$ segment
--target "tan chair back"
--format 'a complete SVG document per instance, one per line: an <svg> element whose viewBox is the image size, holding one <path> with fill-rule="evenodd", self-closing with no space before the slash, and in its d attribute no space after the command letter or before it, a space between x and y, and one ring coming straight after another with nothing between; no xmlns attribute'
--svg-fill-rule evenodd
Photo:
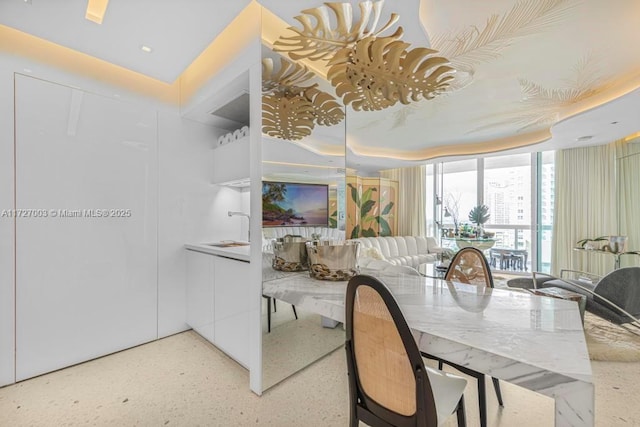
<svg viewBox="0 0 640 427"><path fill-rule="evenodd" d="M416 388L414 374L408 356L401 338L391 315L380 295L371 287L364 285L357 288L354 305L353 320L353 339L356 364L361 385L365 393L380 405L400 414L408 416L416 413Z"/></svg>
<svg viewBox="0 0 640 427"><path fill-rule="evenodd" d="M458 282L493 288L493 280L488 262L481 251L472 247L466 247L457 252L452 260L445 276L445 280Z"/></svg>

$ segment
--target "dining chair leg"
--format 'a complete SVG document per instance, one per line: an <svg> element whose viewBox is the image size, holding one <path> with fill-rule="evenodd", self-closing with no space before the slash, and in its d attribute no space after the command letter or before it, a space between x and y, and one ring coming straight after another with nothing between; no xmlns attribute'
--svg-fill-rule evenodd
<svg viewBox="0 0 640 427"><path fill-rule="evenodd" d="M268 329L268 333L270 333L271 323L271 297L267 297L267 305ZM275 304L275 301L274 302Z"/></svg>
<svg viewBox="0 0 640 427"><path fill-rule="evenodd" d="M296 321L298 318L298 317L295 306L293 304L292 307Z"/></svg>
<svg viewBox="0 0 640 427"><path fill-rule="evenodd" d="M481 374L477 376L476 375L478 392L479 408L480 423L481 427L487 427L487 418L486 399L485 374Z"/></svg>
<svg viewBox="0 0 640 427"><path fill-rule="evenodd" d="M499 382L500 381L496 378L492 377L493 384L498 402L500 407L504 407Z"/></svg>
<svg viewBox="0 0 640 427"><path fill-rule="evenodd" d="M457 414L457 419L458 427L466 427L466 418L464 400L464 396L461 396L460 400L458 404L456 412Z"/></svg>
<svg viewBox="0 0 640 427"><path fill-rule="evenodd" d="M438 368L439 370L443 370L443 362L440 358L440 360L438 360Z"/></svg>

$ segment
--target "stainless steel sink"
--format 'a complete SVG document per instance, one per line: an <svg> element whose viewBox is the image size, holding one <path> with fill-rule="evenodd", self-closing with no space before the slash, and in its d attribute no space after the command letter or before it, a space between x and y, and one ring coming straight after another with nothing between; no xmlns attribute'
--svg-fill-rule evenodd
<svg viewBox="0 0 640 427"><path fill-rule="evenodd" d="M236 247L247 246L251 243L243 242L239 242L232 241L228 242L208 243L203 244L207 246L226 248L227 247Z"/></svg>

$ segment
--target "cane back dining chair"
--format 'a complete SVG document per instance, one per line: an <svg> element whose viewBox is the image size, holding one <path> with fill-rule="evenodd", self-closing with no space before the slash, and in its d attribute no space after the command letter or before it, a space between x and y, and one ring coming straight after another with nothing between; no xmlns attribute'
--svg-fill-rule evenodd
<svg viewBox="0 0 640 427"><path fill-rule="evenodd" d="M385 284L372 276L356 275L348 283L346 295L346 340L345 345L347 360L350 403L350 427L357 427L360 420L371 426L419 426L428 427L441 425L456 411L459 426L466 426L463 393L467 380L425 366L414 338L396 301Z"/></svg>
<svg viewBox="0 0 640 427"><path fill-rule="evenodd" d="M490 269L489 264L482 251L476 248L470 247L466 247L457 252L453 258L445 275L445 280L458 282L480 286L493 288L494 284ZM485 378L484 374L454 363L438 358L426 353L422 353L425 357L437 360L439 369L442 369L444 363L453 367L461 372L473 377L477 380L477 384L479 400L479 407L480 423L482 427L487 425L486 395ZM503 407L503 402L499 383L498 379L491 377L499 405Z"/></svg>

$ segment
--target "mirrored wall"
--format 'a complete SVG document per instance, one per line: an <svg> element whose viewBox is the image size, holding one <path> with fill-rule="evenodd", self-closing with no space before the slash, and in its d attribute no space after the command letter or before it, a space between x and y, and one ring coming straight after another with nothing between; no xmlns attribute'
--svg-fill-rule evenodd
<svg viewBox="0 0 640 427"><path fill-rule="evenodd" d="M304 294L305 287L321 282L310 277L303 258L306 254L305 241L316 239L344 240L345 216L345 131L344 107L333 97L327 83L318 77L303 70L279 54L263 46L262 174L263 178L262 206L263 264L262 351L263 373L263 389L267 389L336 349L344 345L344 330L341 324L295 305L295 301L309 297Z"/></svg>

